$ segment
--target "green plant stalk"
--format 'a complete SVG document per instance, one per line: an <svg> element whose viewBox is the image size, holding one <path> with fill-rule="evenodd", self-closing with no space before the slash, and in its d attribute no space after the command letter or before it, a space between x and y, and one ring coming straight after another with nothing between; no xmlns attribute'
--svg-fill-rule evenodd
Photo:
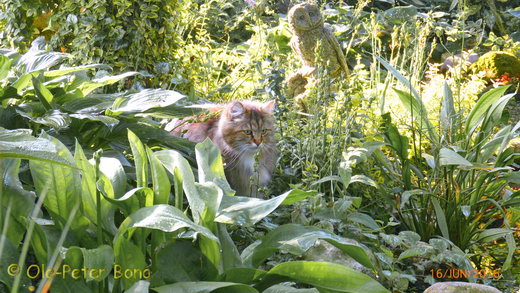
<svg viewBox="0 0 520 293"><path fill-rule="evenodd" d="M25 261L27 256L34 228L36 224L35 220L43 204L45 198L51 185L47 184L43 189L33 210L30 217L27 230L24 239L24 241L18 264L20 272L23 272L24 270ZM22 274L18 274L15 278L13 284L11 293L18 293L19 288Z"/></svg>
<svg viewBox="0 0 520 293"><path fill-rule="evenodd" d="M174 171L174 176L173 176L175 195L175 207L182 211L183 209L183 181L181 172L176 168Z"/></svg>
<svg viewBox="0 0 520 293"><path fill-rule="evenodd" d="M12 198L10 198L7 208L5 212L4 224L3 226L1 235L2 237L0 240L0 259L2 258L3 250L4 249L7 232L8 226L9 228L9 223L12 205ZM0 190L3 189L3 185L0 185ZM0 203L1 201L1 196L0 198ZM0 192L1 194L1 190Z"/></svg>
<svg viewBox="0 0 520 293"><path fill-rule="evenodd" d="M98 246L99 246L103 244L103 231L102 227L103 223L102 219L101 202L101 195L98 189L96 188L96 210L97 216L96 214L97 222L97 238ZM102 154L102 150L99 150L94 153L95 165L95 177L96 183L99 178L99 172L100 159Z"/></svg>

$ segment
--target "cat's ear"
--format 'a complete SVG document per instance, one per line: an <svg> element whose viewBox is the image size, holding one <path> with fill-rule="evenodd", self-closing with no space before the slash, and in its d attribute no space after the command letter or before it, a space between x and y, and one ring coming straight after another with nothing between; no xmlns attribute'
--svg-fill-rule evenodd
<svg viewBox="0 0 520 293"><path fill-rule="evenodd" d="M265 103L264 104L262 108L265 113L272 114L274 112L276 101L274 100L272 100Z"/></svg>
<svg viewBox="0 0 520 293"><path fill-rule="evenodd" d="M238 102L234 102L230 105L228 113L228 117L231 119L239 118L240 117L244 114L245 110L244 105L243 107L242 103L237 101Z"/></svg>

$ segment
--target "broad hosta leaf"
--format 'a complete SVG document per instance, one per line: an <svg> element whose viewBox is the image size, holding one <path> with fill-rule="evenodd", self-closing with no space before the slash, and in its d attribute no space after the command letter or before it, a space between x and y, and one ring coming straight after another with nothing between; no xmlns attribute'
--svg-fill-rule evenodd
<svg viewBox="0 0 520 293"><path fill-rule="evenodd" d="M116 127L117 128L124 129L125 136L128 128L133 132L143 141L147 143L152 142L157 142L167 147L178 151L189 156L194 156L194 151L195 143L183 138L178 137L174 136L162 129L149 125L142 123L124 123L120 122Z"/></svg>
<svg viewBox="0 0 520 293"><path fill-rule="evenodd" d="M70 101L66 102L61 106L63 110L77 114L99 113L109 108L113 103L114 98L99 97L95 97L87 96L89 97L74 99Z"/></svg>
<svg viewBox="0 0 520 293"><path fill-rule="evenodd" d="M206 279L207 271L212 265L205 255L201 253L197 246L193 241L180 239L163 243L156 254L156 269L153 274L154 278L162 280L164 284L169 284L177 282L181 282L196 281Z"/></svg>
<svg viewBox="0 0 520 293"><path fill-rule="evenodd" d="M247 285L234 283L222 282L179 282L174 284L163 286L157 288L153 288L153 290L159 293L204 293L217 292L238 293L257 293L258 291L252 287Z"/></svg>
<svg viewBox="0 0 520 293"><path fill-rule="evenodd" d="M3 178L3 192L0 198L0 209L3 211L0 215L0 223L4 223L7 219L10 221L5 234L12 243L21 243L21 242L26 231L26 218L30 216L35 203L35 193L24 190L23 186L18 177L21 159L0 159L0 178ZM8 216L7 210L10 211Z"/></svg>
<svg viewBox="0 0 520 293"><path fill-rule="evenodd" d="M96 69L100 69L109 70L113 69L110 66L102 64L91 64L89 65L80 66L74 67L66 67L55 70L51 70L44 72L44 76L47 77L56 77L65 75L74 72L87 70Z"/></svg>
<svg viewBox="0 0 520 293"><path fill-rule="evenodd" d="M0 234L0 244L4 244L0 248L0 283L2 283L10 290L14 280L14 277L8 274L8 270L9 266L13 264L17 264L19 259L19 252L14 244L8 239L4 235ZM26 274L22 274L22 281L21 283L23 287L29 286L30 282L27 277Z"/></svg>
<svg viewBox="0 0 520 293"><path fill-rule="evenodd" d="M96 193L97 189L96 180L96 172L95 167L90 163L86 157L80 144L76 141L74 158L77 165L81 170L82 174L81 179L81 190L82 206L84 214L93 223L97 223L97 197ZM101 216L103 227L114 234L117 230L114 223L114 213L110 202L108 202L102 195L100 199Z"/></svg>
<svg viewBox="0 0 520 293"><path fill-rule="evenodd" d="M98 121L104 124L109 127L114 127L119 121L118 119L111 117L102 115L84 114L70 114L69 117L70 117L78 119L84 119L92 121Z"/></svg>
<svg viewBox="0 0 520 293"><path fill-rule="evenodd" d="M199 182L203 183L206 182L215 182L224 183L221 181L225 181L227 183L224 171L222 158L219 149L213 144L209 138L206 138L202 143L198 143L195 147L197 162ZM226 189L230 189L229 184L227 184ZM221 179L218 181L215 179Z"/></svg>
<svg viewBox="0 0 520 293"><path fill-rule="evenodd" d="M149 292L149 290L150 282L141 280L137 282L127 290L126 289L125 293L136 293Z"/></svg>
<svg viewBox="0 0 520 293"><path fill-rule="evenodd" d="M128 140L130 144L135 163L136 175L137 187L146 187L148 183L148 161L146 156L146 152L144 146L138 137L130 130L128 130Z"/></svg>
<svg viewBox="0 0 520 293"><path fill-rule="evenodd" d="M292 203L305 198L316 193L314 192L305 192L292 190L268 200L258 199L258 198L234 196L224 196L220 205L218 214L214 221L228 224L249 225L256 223L268 215L287 200ZM289 195L292 197L288 199Z"/></svg>
<svg viewBox="0 0 520 293"><path fill-rule="evenodd" d="M54 97L53 96L51 92L40 82L39 78L34 78L33 76L32 81L34 88L35 93L38 98L45 108L47 110L51 109L50 103L52 102Z"/></svg>
<svg viewBox="0 0 520 293"><path fill-rule="evenodd" d="M31 131L22 129L12 130L7 130L0 127L0 158L16 158L34 160L38 160L71 167L75 167L73 161L66 159L59 155L57 147L50 140L45 137L36 138L30 135Z"/></svg>
<svg viewBox="0 0 520 293"><path fill-rule="evenodd" d="M221 281L230 282L248 284L252 284L256 283L263 278L266 273L266 271L258 269L241 267L236 267L226 270L225 273L221 277Z"/></svg>
<svg viewBox="0 0 520 293"><path fill-rule="evenodd" d="M71 267L82 269L83 268L90 270L94 270L99 273L91 274L87 273L86 281L94 281L99 282L106 278L110 273L114 265L114 254L111 246L107 245L103 245L93 249L90 249L74 246L69 247L67 253L67 260L71 262ZM72 258L68 256L75 255ZM79 258L74 260L73 258Z"/></svg>
<svg viewBox="0 0 520 293"><path fill-rule="evenodd" d="M58 110L50 110L46 112L41 116L36 116L31 113L22 111L23 110L17 110L17 113L21 116L29 119L35 123L44 125L58 130L69 126L71 122L69 115Z"/></svg>
<svg viewBox="0 0 520 293"><path fill-rule="evenodd" d="M140 73L136 72L127 72L125 73L113 76L107 76L95 79L91 81L85 82L80 85L79 88L84 96L88 95L90 93L96 89L107 85L113 84L119 81L128 77L137 75Z"/></svg>
<svg viewBox="0 0 520 293"><path fill-rule="evenodd" d="M203 214L206 207L206 203L202 199L195 184L195 177L193 174L191 167L186 159L178 152L171 150L163 150L163 151L154 152L157 157L165 167L171 174L180 173L182 181L183 189L187 197L192 214L195 223L200 223L203 218Z"/></svg>
<svg viewBox="0 0 520 293"><path fill-rule="evenodd" d="M42 161L30 160L30 169L37 194L41 195L43 189L49 187L44 201L44 205L46 209L57 223L64 225L74 207L81 199L81 180L79 170L65 166L50 163ZM73 164L74 160L71 154L65 146L57 139L49 136L44 133L41 137L50 141L54 144L58 155L64 160ZM83 229L89 222L80 214L76 214L76 218L72 225L72 230Z"/></svg>
<svg viewBox="0 0 520 293"><path fill-rule="evenodd" d="M317 194L317 191L312 191L314 190L309 191L305 191L298 189L293 189L285 193L287 195L285 199L281 204L284 205L288 205L296 203L316 194Z"/></svg>
<svg viewBox="0 0 520 293"><path fill-rule="evenodd" d="M477 126L481 123L483 119L485 114L488 110L496 101L502 97L509 87L510 86L502 86L490 90L482 95L471 111L466 121L465 128L467 134L470 135L474 132Z"/></svg>
<svg viewBox="0 0 520 293"><path fill-rule="evenodd" d="M114 249L115 260L114 267L114 278L118 278L115 280L120 280L123 284L124 290L129 288L140 279L138 274L133 274L129 277L124 277L123 271L124 272L128 270L131 271L144 272L146 265L145 257L142 251L142 249L129 240L123 237L115 238Z"/></svg>
<svg viewBox="0 0 520 293"><path fill-rule="evenodd" d="M118 239L125 237L124 234L127 233L131 235L136 228L145 228L159 230L166 232L173 232L183 228L187 228L208 238L218 242L217 237L206 228L195 224L182 212L173 206L163 205L156 205L149 207L145 207L140 209L125 219L119 228L115 242L117 243Z"/></svg>
<svg viewBox="0 0 520 293"><path fill-rule="evenodd" d="M362 247L358 245L346 242L337 236L314 227L303 226L296 224L287 224L278 227L271 231L258 243L254 244L247 248L242 252L242 256L244 263L256 268L267 258L277 251L282 250L298 255L302 254L315 244L318 239L324 240L335 246L350 256L363 265L368 268L374 268L371 260L366 250Z"/></svg>
<svg viewBox="0 0 520 293"><path fill-rule="evenodd" d="M41 70L47 69L64 61L69 58L69 54L60 53L56 52L50 52L42 51L31 49L26 53L16 62L16 66L23 69L23 73L29 73Z"/></svg>
<svg viewBox="0 0 520 293"><path fill-rule="evenodd" d="M395 24L401 24L411 20L412 19L418 14L418 11L416 7L412 6L399 6L401 7L396 7L385 10L383 14L384 16L390 23Z"/></svg>
<svg viewBox="0 0 520 293"><path fill-rule="evenodd" d="M166 172L163 166L159 160L151 150L150 148L146 147L147 157L150 164L150 174L153 186L154 196L154 204L168 204L171 186L171 185Z"/></svg>
<svg viewBox="0 0 520 293"><path fill-rule="evenodd" d="M165 107L174 104L180 100L185 97L185 96L175 91L159 89L146 89L136 93L132 94L122 100L117 100L110 111L117 112L140 113L149 109L157 107Z"/></svg>
<svg viewBox="0 0 520 293"><path fill-rule="evenodd" d="M274 285L263 291L263 293L319 293L318 289L313 288L307 289L297 289L289 286L283 285Z"/></svg>
<svg viewBox="0 0 520 293"><path fill-rule="evenodd" d="M12 60L9 58L5 56L0 56L0 80L2 80L7 76L12 63Z"/></svg>
<svg viewBox="0 0 520 293"><path fill-rule="evenodd" d="M280 264L268 271L263 281L256 287L261 290L282 282L290 281L312 285L319 289L331 290L335 292L368 293L366 292L377 293L390 293L381 284L364 274L342 265L322 262L294 261Z"/></svg>
<svg viewBox="0 0 520 293"><path fill-rule="evenodd" d="M460 155L454 151L447 148L442 148L440 151L440 157L439 164L442 166L451 165L455 165L465 167L471 167L474 165L473 164Z"/></svg>
<svg viewBox="0 0 520 293"><path fill-rule="evenodd" d="M118 159L110 157L101 157L99 167L100 171L106 176L111 183L113 188L114 198L118 198L124 195L127 188L127 177L125 172L121 163Z"/></svg>
<svg viewBox="0 0 520 293"><path fill-rule="evenodd" d="M182 106L172 105L167 105L169 106L151 108L147 110L142 112L142 116L149 116L157 118L179 118L196 115L202 111L201 109L193 108L187 108Z"/></svg>
<svg viewBox="0 0 520 293"><path fill-rule="evenodd" d="M190 220L183 212L172 206L166 205L156 205L142 208L132 214L123 221L120 226L114 241L114 251L116 258L116 264L120 264L125 268L133 268L144 269L144 256L138 254L133 256L134 250L141 251L133 244L128 239L132 238L133 233L139 228L144 228L163 231L164 232L173 232L183 228L187 228L195 232L194 236L199 234L205 237L205 239L218 243L218 238L208 229L202 226L197 225ZM136 282L136 279L122 279L125 288L128 288Z"/></svg>

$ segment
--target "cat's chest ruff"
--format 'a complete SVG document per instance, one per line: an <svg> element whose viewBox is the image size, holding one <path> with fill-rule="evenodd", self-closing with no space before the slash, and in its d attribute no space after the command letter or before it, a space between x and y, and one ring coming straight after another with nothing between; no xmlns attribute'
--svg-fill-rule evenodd
<svg viewBox="0 0 520 293"><path fill-rule="evenodd" d="M239 161L240 169L242 171L249 175L253 173L254 171L254 167L255 163L254 154L243 154Z"/></svg>

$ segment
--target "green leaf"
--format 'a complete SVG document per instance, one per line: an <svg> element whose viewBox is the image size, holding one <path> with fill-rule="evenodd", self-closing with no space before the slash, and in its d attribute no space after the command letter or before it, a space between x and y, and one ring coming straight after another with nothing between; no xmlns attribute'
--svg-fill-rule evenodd
<svg viewBox="0 0 520 293"><path fill-rule="evenodd" d="M38 78L37 78L32 77L32 81L34 88L35 93L38 98L45 108L47 110L53 109L50 105L53 99L53 96L51 92L40 82Z"/></svg>
<svg viewBox="0 0 520 293"><path fill-rule="evenodd" d="M107 178L110 181L113 188L114 198L118 198L125 194L125 192L127 189L127 177L125 172L121 163L118 159L110 157L101 157L99 165L99 169Z"/></svg>
<svg viewBox="0 0 520 293"><path fill-rule="evenodd" d="M44 202L44 206L58 225L64 225L77 202L81 201L81 180L79 171L77 169L42 161L30 160L30 169L34 184L37 194L41 194L44 188L49 187ZM44 133L41 137L50 141L54 144L58 155L68 162L73 163L74 159L66 147L57 139L49 136ZM88 220L78 213L72 225L72 230L75 231L85 229L88 224Z"/></svg>
<svg viewBox="0 0 520 293"><path fill-rule="evenodd" d="M146 147L147 157L150 164L151 176L153 188L154 196L154 204L168 204L169 200L171 185L166 172L163 166L159 160L150 148Z"/></svg>
<svg viewBox="0 0 520 293"><path fill-rule="evenodd" d="M199 194L199 193L195 184L195 179L191 167L186 159L178 152L171 150L156 151L155 153L157 157L169 172L174 175L176 171L181 175L183 188L189 203L193 218L195 223L201 223L201 219L203 219L203 215L206 205Z"/></svg>
<svg viewBox="0 0 520 293"><path fill-rule="evenodd" d="M261 291L275 284L287 281L291 281L311 285L320 289L331 290L334 292L339 292L364 293L368 292L375 293L389 293L389 291L376 281L364 274L344 266L337 264L322 262L294 261L280 264L268 271L263 281L256 287Z"/></svg>
<svg viewBox="0 0 520 293"><path fill-rule="evenodd" d="M390 113L382 114L383 121L381 126L384 132L384 137L386 142L394 149L401 160L404 161L408 159L408 146L409 142L407 137L400 134L396 126L392 123Z"/></svg>
<svg viewBox="0 0 520 293"><path fill-rule="evenodd" d="M510 86L502 86L495 88L488 91L481 96L471 111L466 120L465 128L466 134L471 135L482 121L485 114L489 109L496 101L502 97L509 87Z"/></svg>
<svg viewBox="0 0 520 293"><path fill-rule="evenodd" d="M127 97L123 100L117 100L112 107L111 111L115 112L138 113L157 107L162 108L176 103L180 100L184 98L185 96L175 91L160 89L146 89L136 93L132 94Z"/></svg>
<svg viewBox="0 0 520 293"><path fill-rule="evenodd" d="M104 64L91 64L87 65L72 67L67 67L61 68L57 70L52 70L46 71L42 74L46 77L57 77L65 75L74 72L87 70L94 69L98 69L109 70L113 69L109 66Z"/></svg>
<svg viewBox="0 0 520 293"><path fill-rule="evenodd" d="M437 221L437 225L441 231L442 235L445 239L450 240L448 227L445 214L437 198L432 197L431 200L434 207L435 212Z"/></svg>
<svg viewBox="0 0 520 293"><path fill-rule="evenodd" d="M138 137L130 130L128 130L128 140L130 144L132 151L136 171L136 175L137 187L147 187L148 183L148 162L144 146Z"/></svg>
<svg viewBox="0 0 520 293"><path fill-rule="evenodd" d="M252 287L247 285L234 283L224 282L179 282L174 284L163 286L157 288L153 288L153 290L159 293L207 293L214 292L229 293L257 293L258 291Z"/></svg>
<svg viewBox="0 0 520 293"><path fill-rule="evenodd" d="M281 204L284 205L288 205L296 203L316 194L317 194L317 191L305 191L298 189L293 189L285 193L287 195L285 199Z"/></svg>
<svg viewBox="0 0 520 293"><path fill-rule="evenodd" d="M468 168L473 166L473 164L457 153L452 150L443 147L440 151L439 153L440 157L439 162L440 166L455 165L463 167L468 167Z"/></svg>
<svg viewBox="0 0 520 293"><path fill-rule="evenodd" d="M419 96L414 97L408 92L393 88L397 94L401 102L406 110L410 112L415 121L417 125L428 137L431 142L437 144L439 140L434 128L427 115L428 115L427 111L422 102Z"/></svg>
<svg viewBox="0 0 520 293"><path fill-rule="evenodd" d="M84 119L92 121L98 121L104 124L109 127L113 127L120 122L119 121L119 120L115 118L107 116L102 115L86 114L70 114L69 116L73 118L80 119Z"/></svg>
<svg viewBox="0 0 520 293"><path fill-rule="evenodd" d="M136 293L149 292L149 288L150 284L148 281L140 280L132 285L129 289L124 291L126 293Z"/></svg>
<svg viewBox="0 0 520 293"><path fill-rule="evenodd" d="M17 61L15 65L19 68L25 73L30 73L35 72L40 70L44 70L56 65L64 61L70 57L70 55L62 53L54 52L50 52L35 50L31 49L26 53Z"/></svg>
<svg viewBox="0 0 520 293"><path fill-rule="evenodd" d="M71 167L75 167L75 164L71 161L64 158L58 153L58 149L52 141L44 137L37 138L30 135L31 131L23 129L9 130L0 127L0 158L16 158L42 161Z"/></svg>
<svg viewBox="0 0 520 293"><path fill-rule="evenodd" d="M482 243L487 242L493 241L506 236L512 233L513 232L509 229L499 228L492 228L490 229L486 229L481 232L478 236L477 240Z"/></svg>
<svg viewBox="0 0 520 293"><path fill-rule="evenodd" d="M359 223L367 227L375 230L379 230L380 228L376 221L373 218L366 214L355 212L348 214L347 219L351 221Z"/></svg>
<svg viewBox="0 0 520 293"><path fill-rule="evenodd" d="M256 268L266 259L276 252L282 250L297 255L301 255L315 244L318 239L322 239L337 247L363 265L368 268L374 268L371 260L367 252L364 248L358 245L346 242L340 237L314 227L303 226L296 224L287 224L278 227L268 233L259 243L255 243L244 250L242 256L244 263Z"/></svg>
<svg viewBox="0 0 520 293"><path fill-rule="evenodd" d="M219 149L213 144L209 138L206 138L202 143L198 143L195 147L195 151L196 155L199 181L200 183L209 182L213 182L223 189L227 194L232 194L233 192L226 179L225 173L224 171L222 158Z"/></svg>
<svg viewBox="0 0 520 293"><path fill-rule="evenodd" d="M0 80L3 80L8 74L12 64L12 60L9 58L5 56L0 56Z"/></svg>
<svg viewBox="0 0 520 293"><path fill-rule="evenodd" d="M135 212L124 220L119 227L115 242L117 244L118 239L123 238L125 233L132 234L135 228L145 228L159 230L165 232L173 232L183 228L188 228L210 239L218 242L218 238L206 228L195 224L182 212L176 208L172 206L161 204L142 208Z"/></svg>
<svg viewBox="0 0 520 293"><path fill-rule="evenodd" d="M0 159L0 177L4 181L0 180L3 184L3 192L0 196L0 209L3 209L0 213L0 227L6 227L2 225L9 219L9 224L6 231L7 238L13 243L19 243L21 242L26 231L26 220L30 215L34 207L36 201L34 192L25 191L19 177L21 159ZM10 210L10 215L6 215L8 210Z"/></svg>
<svg viewBox="0 0 520 293"><path fill-rule="evenodd" d="M125 272L145 272L146 264L145 257L141 248L133 243L129 240L123 237L117 238L114 244L114 250L115 260L113 273L115 279L121 281L125 290L130 288L135 283L141 279L138 273L125 276Z"/></svg>
<svg viewBox="0 0 520 293"><path fill-rule="evenodd" d="M224 196L220 205L217 217L215 219L216 222L229 224L246 225L253 225L268 215L278 207L286 198L290 192L287 192L279 196L267 200L259 199L258 198L234 196Z"/></svg>
<svg viewBox="0 0 520 293"><path fill-rule="evenodd" d="M391 23L396 25L400 25L404 23L414 19L418 12L417 8L413 6L398 6L400 7L395 7L388 9L384 11L383 16Z"/></svg>
<svg viewBox="0 0 520 293"><path fill-rule="evenodd" d="M207 271L212 265L208 259L192 241L180 239L178 240L170 241L162 244L157 253L155 262L156 266L153 273L153 277L162 280L164 285L177 282L184 282L202 280L206 279L207 275Z"/></svg>
<svg viewBox="0 0 520 293"><path fill-rule="evenodd" d="M103 245L96 248L90 249L74 246L69 247L67 253L67 262L71 267L73 269L78 269L80 270L84 268L88 271L86 274L81 273L80 276L86 276L86 281L93 281L100 282L108 276L112 270L114 263L114 254L111 246Z"/></svg>
<svg viewBox="0 0 520 293"><path fill-rule="evenodd" d="M9 270L13 264L18 264L18 260L20 254L15 245L8 239L4 235L0 234L0 244L4 244L0 248L0 283L6 284L7 289L10 290L14 280L14 277L9 274ZM21 284L25 287L30 285L30 282L26 275L27 274L22 274L22 280Z"/></svg>
<svg viewBox="0 0 520 293"><path fill-rule="evenodd" d="M289 286L283 285L274 285L263 291L263 293L319 293L318 289L313 288L307 289L297 289Z"/></svg>
<svg viewBox="0 0 520 293"><path fill-rule="evenodd" d="M120 226L117 234L114 239L114 252L116 256L116 263L128 268L140 268L141 263L133 264L132 256L131 252L127 252L123 251L125 245L133 250L145 249L136 247L127 239L131 239L134 232L139 228L144 228L158 230L165 232L174 232L182 229L187 228L195 232L192 237L195 237L200 234L202 238L208 241L212 241L218 245L219 240L210 230L202 226L197 225L185 216L183 212L174 207L167 205L153 205L155 206L145 207L140 209L125 219ZM123 279L124 288L129 288L136 280L127 280ZM124 260L128 265L122 265ZM124 257L129 259L121 259Z"/></svg>
<svg viewBox="0 0 520 293"><path fill-rule="evenodd" d="M83 83L78 87L84 97L96 89L107 85L113 84L119 81L128 77L137 75L140 73L136 72L127 72L125 73L113 76L107 76L95 79L91 81L85 82Z"/></svg>
<svg viewBox="0 0 520 293"><path fill-rule="evenodd" d="M179 118L193 116L200 113L203 109L193 108L188 108L183 106L173 105L169 105L164 107L157 107L151 108L142 112L142 116L147 116L164 119Z"/></svg>
<svg viewBox="0 0 520 293"><path fill-rule="evenodd" d="M440 126L441 132L443 136L449 138L448 142L451 142L451 137L456 134L457 120L457 114L455 110L452 91L446 81L444 84L444 93L439 120L440 120Z"/></svg>
<svg viewBox="0 0 520 293"><path fill-rule="evenodd" d="M241 267L235 267L227 270L225 272L220 278L222 281L229 282L248 284L252 284L256 283L262 279L266 275L266 271L258 269Z"/></svg>
<svg viewBox="0 0 520 293"><path fill-rule="evenodd" d="M82 206L84 214L89 219L91 223L97 224L97 200L96 193L97 189L96 180L96 172L95 168L88 160L85 156L81 145L76 141L74 158L78 167L80 168L82 173L81 180L81 190ZM101 197L101 218L103 221L102 225L107 230L113 233L117 230L114 223L114 213L110 202L109 202L103 197Z"/></svg>

